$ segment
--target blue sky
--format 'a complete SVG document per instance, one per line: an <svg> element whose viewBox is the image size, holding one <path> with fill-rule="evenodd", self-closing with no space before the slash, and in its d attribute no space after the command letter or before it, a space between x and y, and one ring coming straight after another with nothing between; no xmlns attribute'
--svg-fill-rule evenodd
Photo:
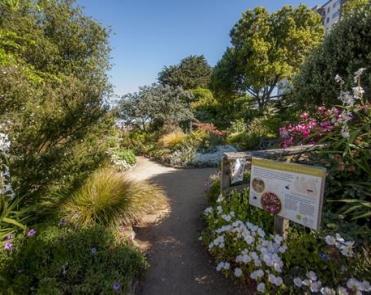
<svg viewBox="0 0 371 295"><path fill-rule="evenodd" d="M219 60L229 43L229 31L239 18L244 10L258 6L264 6L270 11L274 11L286 4L295 5L303 3L311 7L326 1L302 0L304 1L256 0L77 0L78 5L83 6L86 14L92 17L111 29L112 33L110 40L112 49L111 56L112 69L109 74L116 94L120 95L137 90L139 86L146 85L156 82L158 72L166 65L177 64L184 56L204 54L210 65L214 65Z"/></svg>

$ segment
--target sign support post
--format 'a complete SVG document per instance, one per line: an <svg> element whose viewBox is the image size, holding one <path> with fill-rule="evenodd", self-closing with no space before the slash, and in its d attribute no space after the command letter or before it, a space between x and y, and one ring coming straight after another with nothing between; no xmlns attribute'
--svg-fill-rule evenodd
<svg viewBox="0 0 371 295"><path fill-rule="evenodd" d="M276 234L280 235L285 239L287 238L288 234L289 224L289 220L277 215L275 215L274 218L274 234Z"/></svg>

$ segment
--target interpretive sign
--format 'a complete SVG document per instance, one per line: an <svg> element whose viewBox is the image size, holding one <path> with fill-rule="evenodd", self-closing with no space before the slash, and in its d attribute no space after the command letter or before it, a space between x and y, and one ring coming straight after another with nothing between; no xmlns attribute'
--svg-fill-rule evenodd
<svg viewBox="0 0 371 295"><path fill-rule="evenodd" d="M233 166L232 165L231 180L231 185L242 182L243 180L245 169L246 163L246 159L236 159L236 160Z"/></svg>
<svg viewBox="0 0 371 295"><path fill-rule="evenodd" d="M326 169L320 167L316 167L293 163L282 162L252 157L251 170L250 193L249 200L251 205L258 207L268 212L316 230L320 227L322 211L324 189L326 173Z"/></svg>

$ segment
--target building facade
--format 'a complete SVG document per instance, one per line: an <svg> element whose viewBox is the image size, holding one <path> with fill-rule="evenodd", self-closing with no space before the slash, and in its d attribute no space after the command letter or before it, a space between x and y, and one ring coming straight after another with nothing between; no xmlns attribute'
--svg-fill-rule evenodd
<svg viewBox="0 0 371 295"><path fill-rule="evenodd" d="M318 11L318 13L322 16L323 24L325 28L326 33L340 20L342 12L342 8L345 2L345 0L330 0L321 6L316 6L314 9Z"/></svg>

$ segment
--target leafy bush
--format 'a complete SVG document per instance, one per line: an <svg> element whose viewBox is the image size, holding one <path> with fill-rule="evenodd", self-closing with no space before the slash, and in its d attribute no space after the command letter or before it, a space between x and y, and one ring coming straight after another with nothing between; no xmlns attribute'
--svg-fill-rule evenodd
<svg viewBox="0 0 371 295"><path fill-rule="evenodd" d="M141 87L139 91L135 93L125 95L121 100L118 108L119 110L119 117L127 124L142 128L144 131L148 126L153 130L161 130L168 133L177 129L180 123L191 120L194 117L189 107L190 101L194 100L191 92L183 90L181 87L172 87L168 85L162 85L152 84L154 85Z"/></svg>
<svg viewBox="0 0 371 295"><path fill-rule="evenodd" d="M26 228L25 223L28 217L27 209L20 209L19 202L17 199L11 199L5 196L0 196L0 241L3 240L7 237L14 234L19 231L25 231Z"/></svg>
<svg viewBox="0 0 371 295"><path fill-rule="evenodd" d="M52 1L0 1L0 91L1 95L0 114L1 133L6 131L12 143L10 151L9 165L15 192L23 197L22 202L26 204L42 205L46 198L50 199L62 191L71 191L82 182L85 177L106 159L106 146L104 138L109 132L112 121L104 99L111 93L106 72L109 66L108 57L108 31L92 19L83 15L82 11L71 1ZM44 212L39 207L37 214Z"/></svg>
<svg viewBox="0 0 371 295"><path fill-rule="evenodd" d="M128 170L132 168L136 163L136 159L135 155L133 151L129 149L116 149L114 150L110 150L111 158L111 162L114 166L116 168L120 171L123 172Z"/></svg>
<svg viewBox="0 0 371 295"><path fill-rule="evenodd" d="M318 49L313 52L302 67L300 72L293 83L294 89L293 101L297 109L303 110L303 106L312 107L323 105L330 106L337 103L336 99L338 91L337 85L333 83L334 77L338 74L344 78L346 88L350 88L353 83L353 73L357 70L365 65L371 65L371 34L369 29L371 25L371 2L367 4L355 9L348 15L343 17L341 21L327 34L323 43ZM363 79L363 83L364 87L368 92L367 100L370 100L371 91L369 91L371 86L371 71L369 71Z"/></svg>
<svg viewBox="0 0 371 295"><path fill-rule="evenodd" d="M340 213L355 219L360 219L367 223L371 214L370 194L371 190L371 150L370 146L371 140L371 108L361 84L362 75L366 70L362 68L355 73L354 79L356 83L350 92L343 89L345 83L339 75L335 77L342 89L337 101L343 105L329 109L323 106L318 107L315 114L305 113L300 114L300 120L297 124L292 123L280 129L283 147L305 143L322 143L326 146L314 156L313 160L327 166L329 171L327 196L326 200L333 200L332 207Z"/></svg>
<svg viewBox="0 0 371 295"><path fill-rule="evenodd" d="M336 294L352 294L371 291L370 283L364 279L370 278L371 262L369 258L371 250L365 239L356 243L346 240L338 233L333 232L327 227L318 232L309 232L300 226L291 226L287 241L283 241L281 236L268 234L273 230L273 216L260 209L249 205L249 191L247 190L242 193L233 193L225 198L220 196L213 205L205 210L206 229L202 233L202 241L215 258L217 265L216 269L244 284L251 293L257 292L267 294L301 294L307 293ZM370 230L366 228L362 238L370 234ZM345 235L350 236L354 233L348 229Z"/></svg>
<svg viewBox="0 0 371 295"><path fill-rule="evenodd" d="M187 136L183 131L174 131L174 132L166 134L160 137L158 141L159 145L165 148L171 148L169 149L175 148L175 147L180 145L186 140Z"/></svg>
<svg viewBox="0 0 371 295"><path fill-rule="evenodd" d="M12 241L12 248L0 251L0 288L4 294L127 294L133 281L141 276L146 266L146 262L144 258L139 252L128 246L117 244L111 233L100 227L76 230L66 227L50 226L24 237L19 237Z"/></svg>
<svg viewBox="0 0 371 295"><path fill-rule="evenodd" d="M278 110L273 107L268 107L263 114L263 115L255 117L242 129L241 121L237 124L240 126L236 126L236 121L235 124L234 129L237 127L242 130L243 131L238 132L232 128L227 138L227 142L234 144L244 149L251 150L255 149L259 149L261 144L262 140L272 140L276 139L278 135L276 130L277 130L281 120L278 115Z"/></svg>
<svg viewBox="0 0 371 295"><path fill-rule="evenodd" d="M107 225L124 223L125 224L132 224L139 220L143 215L162 208L167 205L167 200L162 189L155 185L145 182L136 182L130 179L126 176L111 169L104 169L96 172L88 178L84 185L75 193L71 197L62 208L62 213L68 221L78 226L88 226L96 224Z"/></svg>

